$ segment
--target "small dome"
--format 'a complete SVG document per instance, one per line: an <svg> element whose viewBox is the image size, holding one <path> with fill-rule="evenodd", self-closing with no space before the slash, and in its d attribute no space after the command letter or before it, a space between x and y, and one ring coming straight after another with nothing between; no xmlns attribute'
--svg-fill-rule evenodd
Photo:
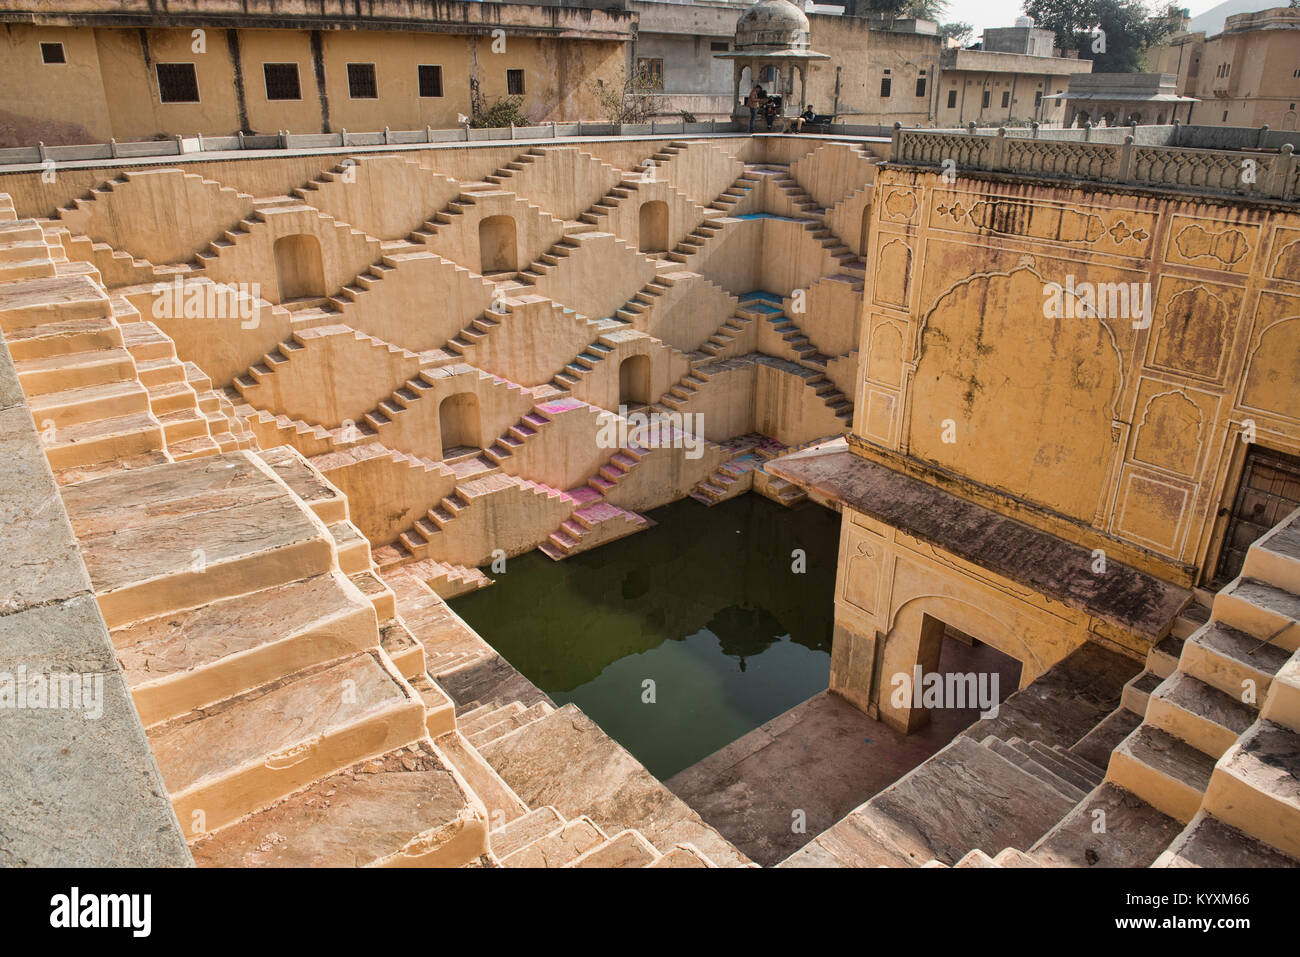
<svg viewBox="0 0 1300 957"><path fill-rule="evenodd" d="M810 26L807 16L789 0L759 0L738 19L735 37L736 49L758 52L768 49L806 49L810 42Z"/></svg>

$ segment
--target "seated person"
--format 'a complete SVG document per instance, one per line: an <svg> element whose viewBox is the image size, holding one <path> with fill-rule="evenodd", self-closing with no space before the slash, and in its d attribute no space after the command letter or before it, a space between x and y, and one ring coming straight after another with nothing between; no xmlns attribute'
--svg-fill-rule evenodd
<svg viewBox="0 0 1300 957"><path fill-rule="evenodd" d="M816 115L811 105L806 105L805 110L799 115L789 121L789 129L796 133L801 132L804 125L815 120Z"/></svg>
<svg viewBox="0 0 1300 957"><path fill-rule="evenodd" d="M763 114L766 124L767 129L770 131L777 116L778 110L777 101L775 97L768 97L764 105Z"/></svg>

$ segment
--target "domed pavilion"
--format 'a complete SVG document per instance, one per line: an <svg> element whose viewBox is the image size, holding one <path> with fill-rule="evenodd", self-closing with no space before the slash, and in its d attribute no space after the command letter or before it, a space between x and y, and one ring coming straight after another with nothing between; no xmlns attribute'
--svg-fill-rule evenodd
<svg viewBox="0 0 1300 957"><path fill-rule="evenodd" d="M831 58L810 48L810 23L804 12L789 0L759 0L738 19L733 50L714 56L733 61L733 116L740 117L749 115L740 97L741 81L748 69L751 87L756 83L782 95L784 112L798 113L806 101L808 72L812 62ZM799 97L794 98L794 73L799 73ZM769 67L774 68L775 78L765 82L763 78Z"/></svg>

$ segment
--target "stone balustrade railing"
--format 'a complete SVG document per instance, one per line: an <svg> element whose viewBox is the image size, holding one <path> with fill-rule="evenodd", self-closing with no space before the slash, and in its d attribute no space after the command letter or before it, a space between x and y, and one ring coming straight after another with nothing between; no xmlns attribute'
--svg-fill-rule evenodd
<svg viewBox="0 0 1300 957"><path fill-rule="evenodd" d="M890 161L901 164L940 167L956 172L974 170L1242 195L1260 198L1291 200L1300 199L1300 165L1292 142L1224 149L1172 144L1196 140L1175 126L1163 128L1131 127L1120 142L1092 140L1073 135L1066 139L1061 133L1077 134L1082 131L1007 131L894 129ZM1266 127L1256 141L1270 143Z"/></svg>
<svg viewBox="0 0 1300 957"><path fill-rule="evenodd" d="M404 131L386 129L374 132L294 133L255 134L175 136L150 141L98 143L77 145L0 148L0 166L72 163L99 160L185 155L194 153L257 150L316 150L494 141L623 136L665 136L734 133L741 128L731 120L712 120L690 123L679 120L657 120L640 123L617 124L606 121L551 122L533 126L475 128L465 125L451 128Z"/></svg>

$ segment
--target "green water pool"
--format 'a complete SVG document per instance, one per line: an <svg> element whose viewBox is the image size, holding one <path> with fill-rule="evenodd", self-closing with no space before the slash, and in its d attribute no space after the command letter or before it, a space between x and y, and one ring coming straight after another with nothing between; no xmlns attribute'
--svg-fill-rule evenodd
<svg viewBox="0 0 1300 957"><path fill-rule="evenodd" d="M660 779L667 778L827 687L839 516L810 503L788 510L752 493L710 508L688 499L649 512L656 527L557 563L535 551L509 560L505 573L490 573L497 584L453 601L452 608L507 660L558 704L575 703ZM795 572L795 549L804 553L805 571Z"/></svg>

